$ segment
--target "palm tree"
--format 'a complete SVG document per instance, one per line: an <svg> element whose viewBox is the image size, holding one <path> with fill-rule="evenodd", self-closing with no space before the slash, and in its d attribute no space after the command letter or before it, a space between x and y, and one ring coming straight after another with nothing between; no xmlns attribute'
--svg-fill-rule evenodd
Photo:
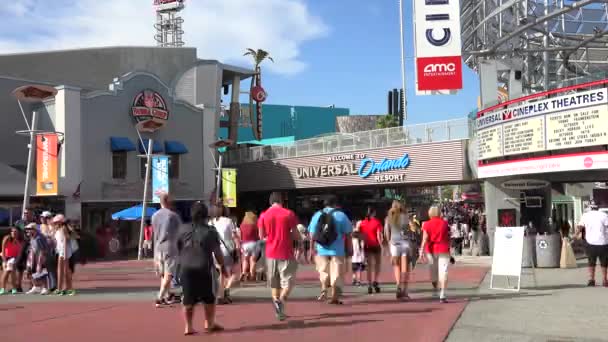
<svg viewBox="0 0 608 342"><path fill-rule="evenodd" d="M397 116L389 114L379 117L376 123L376 127L379 129L395 127L399 126L399 122Z"/></svg>
<svg viewBox="0 0 608 342"><path fill-rule="evenodd" d="M253 99L251 95L254 87L262 87L261 72L261 68L260 66L263 61L268 60L274 63L274 60L266 50L260 49L255 50L250 48L247 48L243 56L251 56L254 62L255 74L251 81L250 94L249 109L253 108ZM262 140L262 102L256 102L256 115L257 121L255 125L253 122L253 116L250 115L250 118L253 129L253 133L257 140Z"/></svg>

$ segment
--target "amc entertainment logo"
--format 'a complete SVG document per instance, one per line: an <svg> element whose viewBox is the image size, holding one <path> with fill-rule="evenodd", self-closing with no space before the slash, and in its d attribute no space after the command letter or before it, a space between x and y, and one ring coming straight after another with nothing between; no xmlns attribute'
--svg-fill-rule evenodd
<svg viewBox="0 0 608 342"><path fill-rule="evenodd" d="M452 57L435 57L417 58L417 71L418 89L423 91L451 89L462 89L462 73L461 56L454 56Z"/></svg>
<svg viewBox="0 0 608 342"><path fill-rule="evenodd" d="M131 113L137 123L136 128L141 132L154 132L164 126L168 120L169 112L166 103L160 94L152 90L144 90L135 97L133 104Z"/></svg>

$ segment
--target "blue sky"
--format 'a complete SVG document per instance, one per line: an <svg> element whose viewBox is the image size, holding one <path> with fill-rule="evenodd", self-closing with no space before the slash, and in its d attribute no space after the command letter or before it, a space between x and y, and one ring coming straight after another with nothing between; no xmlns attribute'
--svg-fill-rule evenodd
<svg viewBox="0 0 608 342"><path fill-rule="evenodd" d="M197 48L199 58L214 59L243 66L251 66L250 61L242 55L245 48L264 48L272 54L276 62L264 64L264 86L269 94L268 103L292 105L335 106L351 108L351 114L382 114L387 112L387 90L400 87L400 62L398 0L188 0L183 13L186 45ZM0 8L0 53L125 45L153 45L155 14L150 0L14 0L1 0ZM416 96L413 90L414 80L412 1L404 0L409 123L416 123L463 117L477 106L478 87L476 75L465 66L464 90L454 96Z"/></svg>
<svg viewBox="0 0 608 342"><path fill-rule="evenodd" d="M385 113L387 109L386 93L389 88L400 87L400 66L398 0L365 1L359 0L335 0L329 1L309 0L310 12L321 17L328 27L327 36L303 43L301 59L307 63L306 71L292 76L286 76L269 73L265 75L264 84L270 94L269 102L287 104L335 105L350 108L352 114ZM409 122L417 123L462 117L477 106L477 97L479 93L477 75L465 66L464 88L458 95L446 96L416 96L414 90L414 75L412 9L411 1L404 1L405 13L406 67Z"/></svg>

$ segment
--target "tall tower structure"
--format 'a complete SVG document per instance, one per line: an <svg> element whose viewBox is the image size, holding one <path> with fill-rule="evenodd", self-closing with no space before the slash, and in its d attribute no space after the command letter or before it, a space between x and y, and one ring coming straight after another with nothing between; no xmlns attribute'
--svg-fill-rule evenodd
<svg viewBox="0 0 608 342"><path fill-rule="evenodd" d="M182 25L184 21L179 15L179 12L185 8L184 0L154 0L154 7L156 11L157 20L154 26L156 30L155 39L159 47L180 47L184 45L183 38L184 30L183 32Z"/></svg>

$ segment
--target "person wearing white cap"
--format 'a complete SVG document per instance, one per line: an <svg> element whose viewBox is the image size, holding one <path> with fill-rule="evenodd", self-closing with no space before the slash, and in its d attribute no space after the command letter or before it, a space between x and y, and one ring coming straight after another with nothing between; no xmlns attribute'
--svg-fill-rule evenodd
<svg viewBox="0 0 608 342"><path fill-rule="evenodd" d="M25 228L26 232L26 236L30 239L30 243L27 256L26 269L26 274L32 281L33 286L26 294L38 294L45 295L49 293L49 291L46 286L46 279L48 275L47 264L46 260L48 256L48 248L45 240L38 231L36 223L30 223Z"/></svg>
<svg viewBox="0 0 608 342"><path fill-rule="evenodd" d="M44 211L40 216L40 232L44 235L49 235L50 225L49 226L49 221L52 217L52 213L49 211Z"/></svg>

